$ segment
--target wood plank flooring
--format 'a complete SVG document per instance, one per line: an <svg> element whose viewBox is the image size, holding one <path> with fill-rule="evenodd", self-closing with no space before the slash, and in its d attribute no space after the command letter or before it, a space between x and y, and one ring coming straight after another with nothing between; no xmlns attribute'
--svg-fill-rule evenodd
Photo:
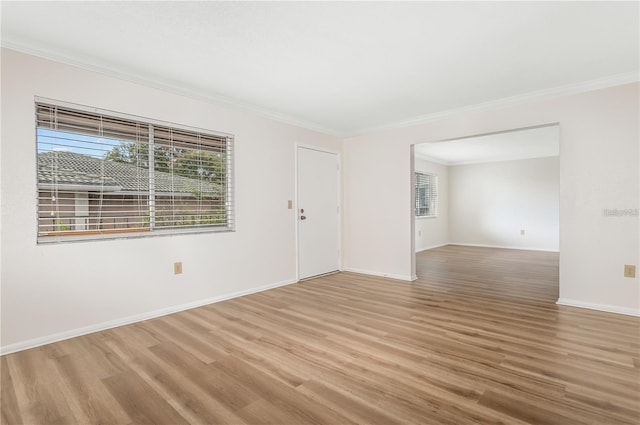
<svg viewBox="0 0 640 425"><path fill-rule="evenodd" d="M1 357L1 419L3 424L423 424L640 424L640 319L555 305L557 297L558 255L551 253L447 246L418 254L418 281L411 283L348 273L341 273L12 354Z"/></svg>

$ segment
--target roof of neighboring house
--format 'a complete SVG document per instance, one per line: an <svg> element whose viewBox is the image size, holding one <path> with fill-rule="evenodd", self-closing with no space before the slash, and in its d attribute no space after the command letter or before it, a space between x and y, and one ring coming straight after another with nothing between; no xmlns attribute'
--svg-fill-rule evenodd
<svg viewBox="0 0 640 425"><path fill-rule="evenodd" d="M122 192L136 192L149 190L148 169L125 163L104 160L86 155L65 151L52 151L38 154L38 184L46 184L91 186L116 187ZM200 193L211 196L218 196L222 194L222 190L219 185L212 183L156 170L154 174L155 186L155 191L161 193L180 193L191 194Z"/></svg>

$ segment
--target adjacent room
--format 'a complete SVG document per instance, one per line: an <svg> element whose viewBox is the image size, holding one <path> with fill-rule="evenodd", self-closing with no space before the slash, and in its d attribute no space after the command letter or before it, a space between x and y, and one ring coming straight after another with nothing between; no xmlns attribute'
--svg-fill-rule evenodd
<svg viewBox="0 0 640 425"><path fill-rule="evenodd" d="M440 142L418 144L414 148L414 164L416 192L415 230L416 234L416 253L448 244L501 248L555 251L559 250L559 141L560 129L558 125L553 124L540 127L510 131Z"/></svg>
<svg viewBox="0 0 640 425"><path fill-rule="evenodd" d="M7 425L90 424L381 424L640 424L640 260L640 2L79 2L1 1L0 280L0 422Z"/></svg>
<svg viewBox="0 0 640 425"><path fill-rule="evenodd" d="M559 125L553 124L533 128L508 131L447 141L417 144L414 148L415 228L416 271L418 279L433 279L435 273L442 273L447 257L454 256L477 274L488 273L486 281L473 281L495 295L556 302L558 297L559 203ZM490 273L498 261L505 258L530 263L544 262L549 272L547 278L528 279L517 281L499 283L499 277ZM473 283L460 280L460 286L469 289ZM456 270L446 269L446 276L451 277Z"/></svg>

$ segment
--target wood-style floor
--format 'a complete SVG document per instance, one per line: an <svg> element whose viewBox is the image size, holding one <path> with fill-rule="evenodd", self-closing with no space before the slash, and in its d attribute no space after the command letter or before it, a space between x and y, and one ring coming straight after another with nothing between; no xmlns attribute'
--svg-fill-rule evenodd
<svg viewBox="0 0 640 425"><path fill-rule="evenodd" d="M558 254L449 246L418 254L418 281L411 283L346 273L341 273L1 357L2 424L342 424L640 424L640 319L556 305Z"/></svg>

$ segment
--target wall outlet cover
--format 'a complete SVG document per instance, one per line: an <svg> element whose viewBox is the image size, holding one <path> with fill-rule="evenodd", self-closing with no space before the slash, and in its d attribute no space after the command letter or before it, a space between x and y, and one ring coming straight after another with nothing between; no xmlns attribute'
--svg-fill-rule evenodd
<svg viewBox="0 0 640 425"><path fill-rule="evenodd" d="M624 268L624 277L626 277L635 278L636 274L636 266L634 265L625 265Z"/></svg>

